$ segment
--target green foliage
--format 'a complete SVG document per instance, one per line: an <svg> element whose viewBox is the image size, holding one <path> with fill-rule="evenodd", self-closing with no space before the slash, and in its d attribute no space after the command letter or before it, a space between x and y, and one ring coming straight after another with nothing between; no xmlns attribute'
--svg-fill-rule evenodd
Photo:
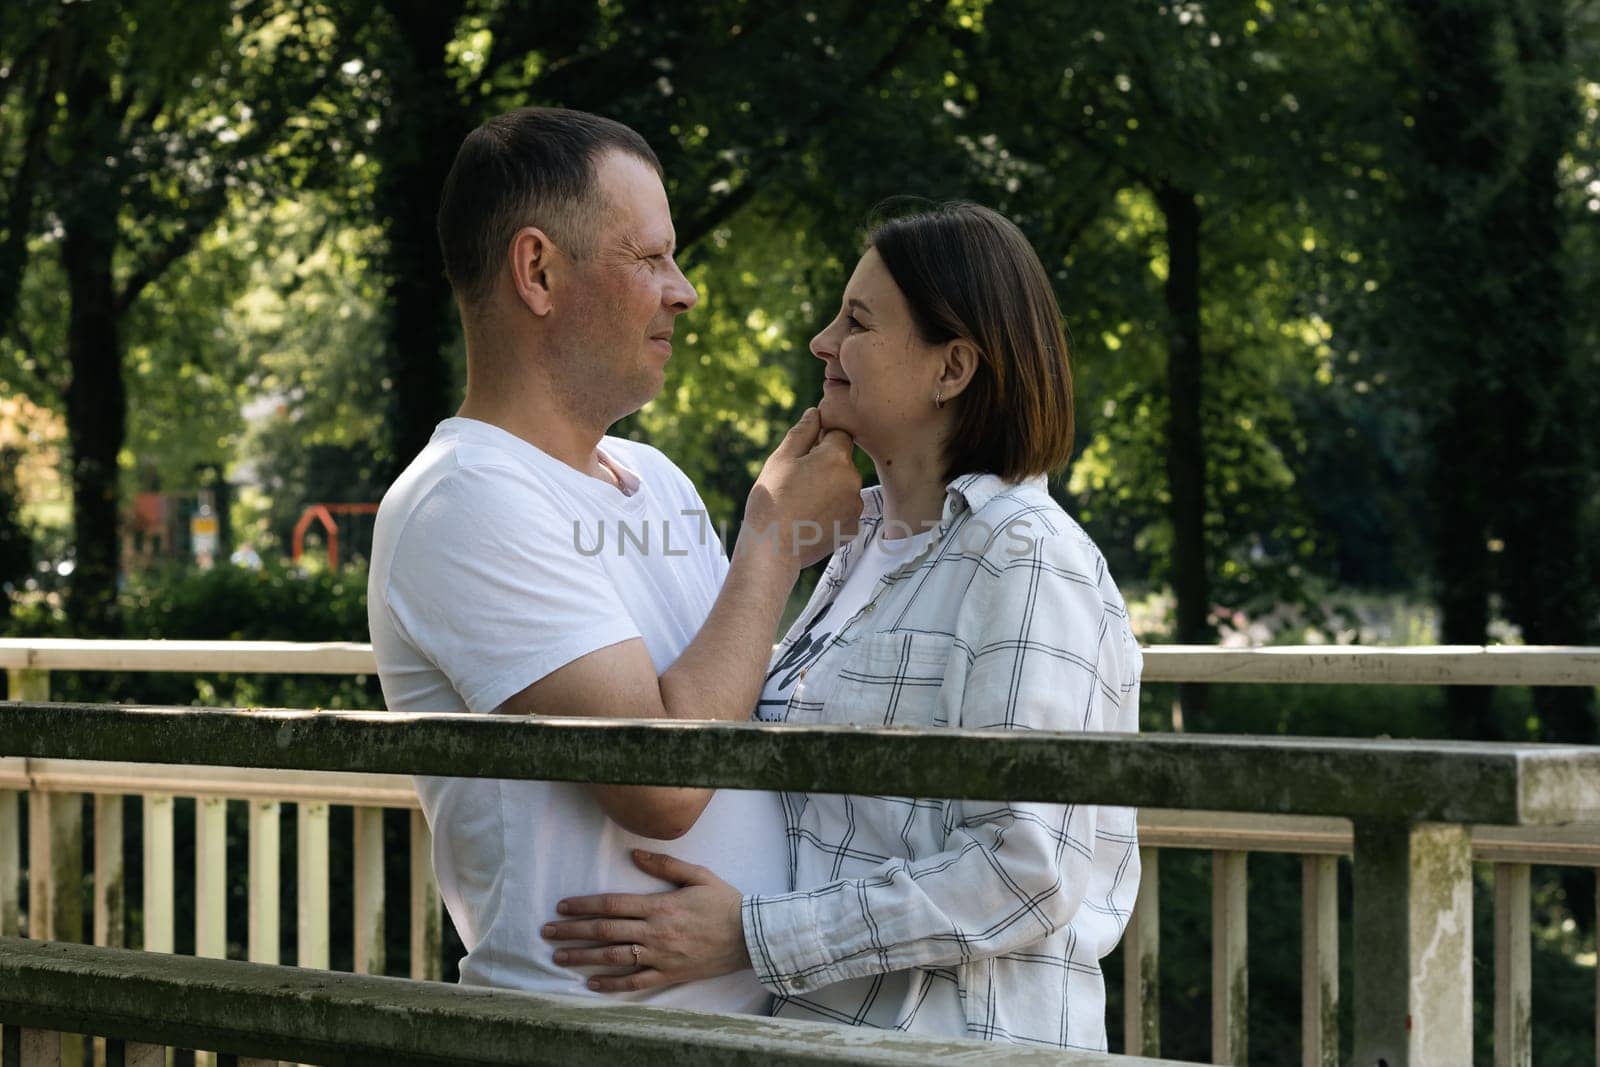
<svg viewBox="0 0 1600 1067"><path fill-rule="evenodd" d="M197 255L182 260L149 288L130 314L125 333L129 414L127 438L121 464L124 482L175 490L194 487L198 468L228 464L238 448L245 424L241 410L249 370L249 351L232 306L249 270L249 259L256 251L256 232L224 223L201 240Z"/></svg>
<svg viewBox="0 0 1600 1067"><path fill-rule="evenodd" d="M183 568L148 572L131 581L123 593L130 636L157 638L324 641L329 640L359 640L366 632L366 571L356 568L314 572L276 565L255 569L233 566L219 566L205 571Z"/></svg>
<svg viewBox="0 0 1600 1067"><path fill-rule="evenodd" d="M1164 232L1149 189L1165 179L1192 184L1202 200L1209 554L1217 603L1246 608L1262 595L1304 596L1307 576L1402 587L1427 568L1424 412L1449 364L1430 352L1415 374L1395 373L1410 298L1394 277L1404 140L1419 97L1406 76L1410 25L1387 4L1348 19L1309 3L1234 1L1091 10L1032 0L887 6L714 3L668 18L648 4L618 3L567 10L559 21L505 0L438 7L448 82L470 116L529 101L594 107L635 123L660 149L702 303L689 320L663 396L618 430L658 442L700 482L719 517L732 516L768 444L816 388L805 341L834 301L872 207L887 194L968 195L997 205L1023 224L1052 271L1072 330L1080 399L1081 467L1060 486L1126 574L1163 581L1171 543L1162 457L1165 383ZM125 479L183 487L199 466L231 465L235 479L265 482L239 515L263 544L279 541L310 498L371 499L393 461L386 421L396 387L384 364L390 210L372 210L411 75L405 43L423 28L399 4L348 2L205 7L174 27L135 4L101 27L113 59L155 55L116 89L148 126L128 125L120 278L131 283L181 238L195 240L133 303L124 331L131 388ZM15 330L0 335L0 376L54 405L68 381L56 234L42 227L30 238ZM1575 217L1592 215L1597 89L1580 79L1573 139L1563 163L1564 206ZM51 23L29 6L8 11L9 94L22 101ZM1512 162L1532 144L1522 131L1559 82L1532 67L1506 75ZM1572 287L1582 293L1599 260L1590 227L1573 230ZM1589 301L1575 304L1573 348L1593 353L1600 328ZM1571 40L1579 71L1596 48L1580 19ZM785 74L799 61L815 72L802 99ZM259 156L242 149L270 125L278 138ZM21 124L5 123L6 151L20 151ZM459 382L459 346L440 355ZM241 418L247 398L270 417Z"/></svg>
<svg viewBox="0 0 1600 1067"><path fill-rule="evenodd" d="M317 502L371 502L380 499L391 460L383 422L392 382L378 370L377 354L382 348L381 289L371 270L381 251L381 238L372 227L340 224L336 207L322 197L301 195L239 220L242 231L252 236L249 276L232 301L230 340L240 348L241 392L250 397L250 419L234 456L246 459L254 489L240 504L241 538L251 540L260 551L286 553L290 532L305 505Z"/></svg>

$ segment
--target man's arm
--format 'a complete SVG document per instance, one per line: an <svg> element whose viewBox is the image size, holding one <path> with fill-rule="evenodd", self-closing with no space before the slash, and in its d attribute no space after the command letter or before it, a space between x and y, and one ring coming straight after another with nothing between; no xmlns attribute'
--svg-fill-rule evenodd
<svg viewBox="0 0 1600 1067"><path fill-rule="evenodd" d="M800 570L833 550L835 528L846 535L853 531L860 509L860 481L850 458L854 443L840 431L823 434L814 409L804 415L769 459L747 501L744 524L722 589L698 635L659 678L643 641L636 638L595 651L551 672L504 702L496 712L621 718L740 721L748 719L759 696L781 612ZM608 816L631 832L657 839L674 839L688 832L709 801L712 791L704 788L593 785L591 791Z"/></svg>

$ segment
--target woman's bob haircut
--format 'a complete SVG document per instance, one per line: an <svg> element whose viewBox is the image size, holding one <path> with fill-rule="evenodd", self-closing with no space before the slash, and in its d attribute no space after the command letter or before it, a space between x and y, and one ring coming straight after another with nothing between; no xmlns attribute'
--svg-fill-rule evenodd
<svg viewBox="0 0 1600 1067"><path fill-rule="evenodd" d="M992 209L968 202L952 202L882 221L870 231L867 244L876 250L910 307L913 323L923 342L935 345L961 339L975 348L979 363L969 386L954 399L956 422L945 446L946 480L968 473L987 472L1012 482L1061 470L1071 456L1074 432L1073 395L1067 345L1061 315L1045 270L1027 239L1015 225Z"/></svg>

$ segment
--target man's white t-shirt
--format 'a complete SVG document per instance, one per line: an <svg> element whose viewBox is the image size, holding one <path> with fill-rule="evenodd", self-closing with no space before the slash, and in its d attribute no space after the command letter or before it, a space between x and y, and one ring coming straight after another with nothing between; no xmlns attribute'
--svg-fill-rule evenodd
<svg viewBox="0 0 1600 1067"><path fill-rule="evenodd" d="M623 490L575 470L508 432L473 419L442 421L429 444L386 493L376 521L369 584L369 625L386 704L393 711L487 713L543 676L584 655L631 638L642 638L659 674L673 662L702 627L726 575L727 563L694 486L664 455L642 444L606 436L600 445L605 461L622 480ZM707 867L746 893L788 890L788 867L782 807L772 793L719 790L689 833L669 844L642 838L611 822L581 784L418 777L415 784L433 836L433 864L443 899L468 951L461 965L462 983L584 995L591 968L559 968L539 930L563 897L601 892L655 892L672 887L637 870L629 854L637 846ZM660 1005L718 1011L764 1012L769 996L748 970L720 978L616 997Z"/></svg>

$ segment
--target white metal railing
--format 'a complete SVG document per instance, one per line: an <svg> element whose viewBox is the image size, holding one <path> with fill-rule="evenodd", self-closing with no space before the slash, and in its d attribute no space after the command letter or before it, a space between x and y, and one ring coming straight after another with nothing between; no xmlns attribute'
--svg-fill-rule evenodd
<svg viewBox="0 0 1600 1067"><path fill-rule="evenodd" d="M384 973L382 811L394 807L411 812L411 977L438 977L440 965L440 908L429 862L428 834L407 778L400 776L0 758L0 936L18 933L18 796L29 795L30 937L81 940L73 888L80 883L81 796L94 796L95 853L93 945L122 945L122 856L108 843L121 841L121 796L143 797L145 948L171 952L174 939L173 796L196 798L196 953L220 958L226 950L225 804L249 804L248 960L278 962L278 826L283 802L297 805L298 964L328 967L328 822L330 805L354 808L354 962L357 973ZM1140 819L1144 881L1125 940L1125 1041L1128 1052L1159 1055L1159 851L1168 847L1213 852L1213 1062L1244 1062L1247 919L1245 903L1248 852L1282 852L1302 855L1302 955L1304 1063L1337 1063L1338 945L1337 863L1353 849L1350 822L1342 819L1145 810ZM1438 685L1600 685L1600 648L1367 648L1339 647L1234 649L1158 646L1145 649L1145 682ZM90 670L358 675L375 673L370 646L346 643L0 640L0 666L7 668L12 699L47 700L50 670ZM1496 1063L1530 1063L1529 864L1600 866L1600 829L1585 827L1476 827L1472 835L1473 859L1495 864Z"/></svg>

